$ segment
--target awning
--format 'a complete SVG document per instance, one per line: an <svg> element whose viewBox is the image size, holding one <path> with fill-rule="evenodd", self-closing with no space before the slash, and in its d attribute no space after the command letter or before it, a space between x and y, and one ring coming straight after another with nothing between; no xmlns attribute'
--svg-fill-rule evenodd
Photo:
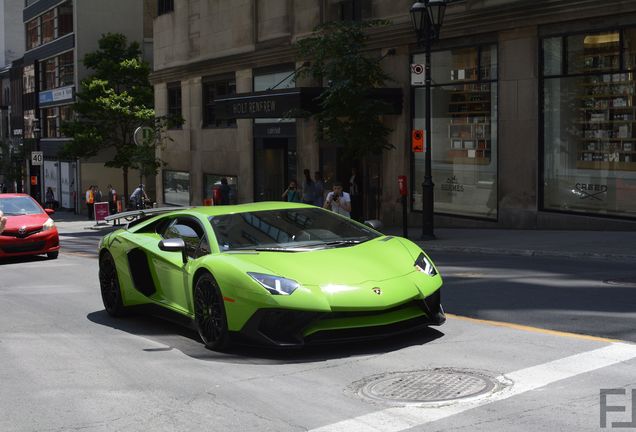
<svg viewBox="0 0 636 432"><path fill-rule="evenodd" d="M324 89L319 87L298 87L294 88L238 94L215 99L215 118L220 119L271 118L296 117L304 117L310 114L318 112L320 108L316 99ZM387 102L387 110L381 114L390 114L399 115L402 111L402 88L379 88L370 90L369 96Z"/></svg>

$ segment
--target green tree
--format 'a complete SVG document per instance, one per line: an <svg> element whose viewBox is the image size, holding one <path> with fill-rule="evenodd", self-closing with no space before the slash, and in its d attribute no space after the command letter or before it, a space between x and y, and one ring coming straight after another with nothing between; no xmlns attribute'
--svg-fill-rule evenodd
<svg viewBox="0 0 636 432"><path fill-rule="evenodd" d="M326 87L318 99L320 111L313 116L318 122L317 139L343 146L346 155L352 158L362 158L395 147L387 140L391 130L382 123L381 114L386 113L387 103L370 96L370 89L381 87L391 78L382 70L378 58L371 55L365 47L368 38L367 29L387 25L386 20L373 20L361 22L329 22L316 27L312 35L295 43L300 61L308 61L309 65L300 72L301 76L308 75L318 82L325 83Z"/></svg>
<svg viewBox="0 0 636 432"><path fill-rule="evenodd" d="M128 197L128 173L130 169L138 169L144 174L155 174L163 162L156 157L156 147L166 140L165 132L167 119L156 117L153 107L154 102L153 88L149 81L150 66L141 59L141 51L138 42L129 43L124 35L108 33L99 40L99 49L86 55L83 60L84 65L94 73L82 81L73 107L74 119L62 125L62 132L72 139L65 145L64 154L69 157L88 158L96 155L105 149L114 149L114 156L104 164L109 167L121 168L124 182L124 196ZM134 131L141 126L148 126L155 130L157 139L152 142L137 146L133 137Z"/></svg>
<svg viewBox="0 0 636 432"><path fill-rule="evenodd" d="M0 174L2 174L4 178L4 182L8 185L15 182L19 184L22 180L22 164L24 163L23 146L22 144L12 144L8 141L4 140L0 140Z"/></svg>

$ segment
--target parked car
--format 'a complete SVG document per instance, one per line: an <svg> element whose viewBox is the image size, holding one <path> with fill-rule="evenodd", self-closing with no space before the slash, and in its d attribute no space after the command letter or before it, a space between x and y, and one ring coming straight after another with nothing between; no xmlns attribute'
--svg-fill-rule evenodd
<svg viewBox="0 0 636 432"><path fill-rule="evenodd" d="M139 210L137 220L103 238L99 247L99 274L102 298L106 311L113 316L121 316L140 306L160 315L166 314L197 329L204 344L211 349L223 349L231 340L281 346L289 346L385 337L444 323L445 317L440 301L441 278L432 262L419 246L404 238L384 235L370 227L321 208L302 204L272 202L225 206Z"/></svg>
<svg viewBox="0 0 636 432"><path fill-rule="evenodd" d="M57 258L59 253L59 235L54 222L50 217L55 211L51 209L43 209L41 205L30 196L25 194L0 194L0 209L7 218L6 227L0 235L0 258L45 254L52 259Z"/></svg>

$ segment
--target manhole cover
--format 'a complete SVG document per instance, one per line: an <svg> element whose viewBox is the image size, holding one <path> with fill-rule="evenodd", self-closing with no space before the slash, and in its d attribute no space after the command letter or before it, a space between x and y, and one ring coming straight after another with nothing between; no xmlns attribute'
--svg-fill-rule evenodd
<svg viewBox="0 0 636 432"><path fill-rule="evenodd" d="M636 287L636 278L621 278L623 279L619 279L605 280L604 283L606 284L623 286Z"/></svg>
<svg viewBox="0 0 636 432"><path fill-rule="evenodd" d="M401 372L386 374L368 382L359 390L361 395L374 400L389 402L441 402L467 398L477 396L492 391L496 385L492 379L472 372L449 370L430 370L426 371Z"/></svg>

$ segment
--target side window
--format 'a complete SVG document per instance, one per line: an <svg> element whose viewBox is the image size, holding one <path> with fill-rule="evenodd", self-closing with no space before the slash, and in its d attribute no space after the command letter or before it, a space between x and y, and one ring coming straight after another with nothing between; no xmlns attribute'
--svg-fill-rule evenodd
<svg viewBox="0 0 636 432"><path fill-rule="evenodd" d="M209 243L204 231L196 221L188 218L177 218L167 225L161 234L163 238L181 238L185 241L187 255L194 259L210 253Z"/></svg>

